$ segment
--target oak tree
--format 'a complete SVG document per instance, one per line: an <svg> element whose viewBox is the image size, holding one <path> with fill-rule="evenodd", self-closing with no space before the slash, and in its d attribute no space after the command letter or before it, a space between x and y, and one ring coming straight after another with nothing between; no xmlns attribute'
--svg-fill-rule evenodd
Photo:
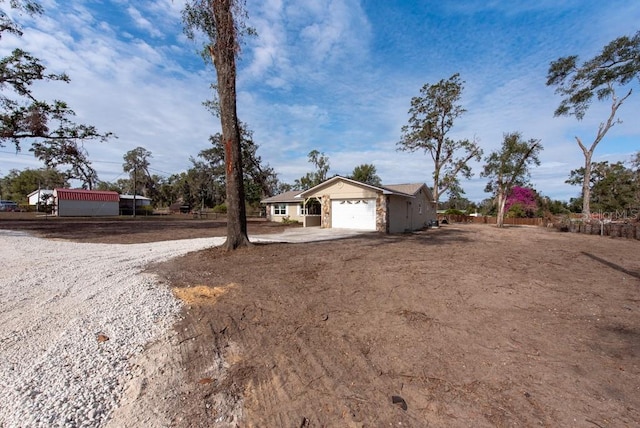
<svg viewBox="0 0 640 428"><path fill-rule="evenodd" d="M148 196L148 190L151 179L151 175L149 171L150 162L149 160L152 156L152 152L142 147L138 147L127 152L123 157L124 162L123 167L124 172L129 173L130 185L130 191L135 195L141 191L144 196Z"/></svg>
<svg viewBox="0 0 640 428"><path fill-rule="evenodd" d="M374 186L379 186L382 184L380 178L377 174L375 165L371 164L362 164L355 167L349 178L361 182Z"/></svg>
<svg viewBox="0 0 640 428"><path fill-rule="evenodd" d="M37 189L46 189L51 190L56 188L67 187L69 184L67 175L53 168L28 169L28 168L21 171L14 169L10 170L8 174L0 179L0 194L3 199L9 199L21 202L27 202L26 196Z"/></svg>
<svg viewBox="0 0 640 428"><path fill-rule="evenodd" d="M632 165L628 168L623 162L609 163L607 160L602 162L593 162L590 169L590 176L588 180L590 186L591 208L601 212L623 212L640 205L640 201L638 197L640 193L640 181ZM566 183L574 185L582 185L584 179L585 169L581 167L570 172L570 176Z"/></svg>
<svg viewBox="0 0 640 428"><path fill-rule="evenodd" d="M497 227L504 227L504 213L507 197L515 186L525 186L530 175L529 169L531 165L540 165L539 154L542 149L541 140L524 140L519 132L504 134L504 139L500 150L492 152L485 160L485 165L481 176L489 179L485 191L493 194L497 204Z"/></svg>
<svg viewBox="0 0 640 428"><path fill-rule="evenodd" d="M64 101L56 100L49 102L38 99L32 88L44 82L70 82L69 77L65 74L48 73L41 60L21 49L17 48L12 51L10 55L0 59L0 148L12 143L17 151L21 151L24 142L30 145L30 151L49 168L67 166L66 177L82 181L83 187L91 189L97 181L97 175L88 158L88 153L82 143L92 140L105 141L114 134L109 133L101 133L93 126L75 123L72 119L75 113ZM10 0L7 4L19 14L38 16L43 13L43 8L37 0ZM0 40L6 33L20 38L23 34L22 27L5 12L4 5L0 12ZM5 0L0 0L0 4L6 4Z"/></svg>
<svg viewBox="0 0 640 428"><path fill-rule="evenodd" d="M449 137L449 133L454 125L454 121L466 111L459 103L464 86L458 74L454 74L449 79L440 81L432 85L426 84L421 88L419 96L412 98L411 103L409 123L402 127L402 134L401 141L397 143L399 150L413 152L422 150L430 156L433 162L433 196L437 207L440 195L447 192L455 196L459 196L464 193L460 185L459 177L471 178L472 173L469 164L472 160L480 160L483 152L476 141L467 139L461 140L456 140Z"/></svg>
<svg viewBox="0 0 640 428"><path fill-rule="evenodd" d="M257 152L259 147L253 138L253 131L249 129L245 123L239 122L242 165L244 180L246 202L253 203L267 197L273 196L277 188L278 182L277 174L273 168L264 162ZM209 137L213 147L200 152L199 156L211 164L214 168L214 172L221 170L224 172L224 168L220 169L220 166L224 167L224 151L223 136L219 133ZM224 174L221 179L224 186Z"/></svg>

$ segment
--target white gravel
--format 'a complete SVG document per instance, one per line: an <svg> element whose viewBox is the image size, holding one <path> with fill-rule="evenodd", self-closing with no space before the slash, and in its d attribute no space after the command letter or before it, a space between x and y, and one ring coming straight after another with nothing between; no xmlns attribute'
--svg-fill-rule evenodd
<svg viewBox="0 0 640 428"><path fill-rule="evenodd" d="M0 230L0 428L25 427L105 427L111 413L119 404L125 388L133 377L131 364L149 342L163 338L176 320L180 306L166 285L153 276L141 272L146 265L202 249L223 244L226 238L209 238L126 245L77 243L36 238L20 232ZM311 228L295 228L278 235L253 236L251 242L304 242L343 238L356 235L363 231Z"/></svg>
<svg viewBox="0 0 640 428"><path fill-rule="evenodd" d="M116 407L126 383L132 376L128 361L143 350L144 345L161 336L175 320L181 306L165 285L159 283L155 277L141 272L147 264L224 243L224 238L210 238L129 245L89 244L44 240L20 233L0 230L0 427L99 427L105 424L111 411ZM99 341L99 335L104 335L109 340Z"/></svg>

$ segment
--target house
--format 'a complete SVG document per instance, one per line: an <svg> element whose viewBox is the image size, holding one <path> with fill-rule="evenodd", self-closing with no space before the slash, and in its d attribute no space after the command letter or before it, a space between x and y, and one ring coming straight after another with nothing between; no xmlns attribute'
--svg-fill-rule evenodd
<svg viewBox="0 0 640 428"><path fill-rule="evenodd" d="M266 205L266 216L269 221L279 222L288 221L297 221L306 226L314 225L319 227L320 223L320 204L317 202L308 203L307 207L303 207L304 200L295 196L301 193L299 191L289 191L261 200L261 203Z"/></svg>
<svg viewBox="0 0 640 428"><path fill-rule="evenodd" d="M60 216L119 216L119 202L120 198L118 193L113 191L99 191L76 189L64 189L60 188L53 191L54 199L54 214Z"/></svg>
<svg viewBox="0 0 640 428"><path fill-rule="evenodd" d="M305 227L318 225L324 228L344 228L376 231L388 233L398 233L423 229L436 219L435 205L430 189L423 183L374 186L339 176L336 176L312 188L301 192L289 192L263 200L267 205L267 212L271 213L271 219L296 213L301 216ZM305 207L313 207L306 210Z"/></svg>
<svg viewBox="0 0 640 428"><path fill-rule="evenodd" d="M45 205L51 205L53 202L53 190L45 189L37 189L27 195L28 204L34 206Z"/></svg>

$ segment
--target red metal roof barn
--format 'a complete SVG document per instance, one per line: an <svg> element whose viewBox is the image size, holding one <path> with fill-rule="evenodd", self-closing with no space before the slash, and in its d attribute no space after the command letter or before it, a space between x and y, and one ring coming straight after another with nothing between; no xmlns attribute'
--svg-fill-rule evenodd
<svg viewBox="0 0 640 428"><path fill-rule="evenodd" d="M119 216L119 193L111 191L99 191L76 189L60 189L54 189L55 212L57 216Z"/></svg>

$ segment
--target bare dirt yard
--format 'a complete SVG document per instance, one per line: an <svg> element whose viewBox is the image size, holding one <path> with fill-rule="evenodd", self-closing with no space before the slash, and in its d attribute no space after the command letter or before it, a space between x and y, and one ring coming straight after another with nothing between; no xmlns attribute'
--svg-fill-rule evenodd
<svg viewBox="0 0 640 428"><path fill-rule="evenodd" d="M176 296L185 302L182 319L164 342L151 344L140 362L126 402L113 414L112 426L366 427L397 426L417 427L548 426L609 427L640 426L640 241L564 233L542 228L455 224L406 235L367 234L348 239L304 244L260 244L233 252L212 248L148 267L171 286ZM100 242L149 242L183 238L225 235L224 223L209 220L128 222L51 222L45 225L0 218L1 229L23 229L47 237ZM252 221L249 234L281 230L282 226Z"/></svg>

